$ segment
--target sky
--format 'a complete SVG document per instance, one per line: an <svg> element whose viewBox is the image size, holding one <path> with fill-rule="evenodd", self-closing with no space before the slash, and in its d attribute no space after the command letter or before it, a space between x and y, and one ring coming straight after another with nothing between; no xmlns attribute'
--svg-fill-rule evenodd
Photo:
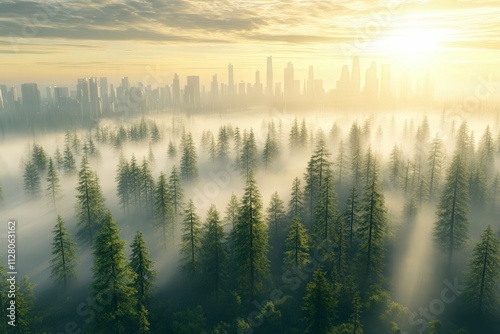
<svg viewBox="0 0 500 334"><path fill-rule="evenodd" d="M44 84L74 84L77 77L108 76L113 82L124 76L153 85L170 84L174 71L183 75L201 75L203 82L209 82L213 74L218 73L220 82L227 82L227 64L234 63L236 81L252 81L256 70L261 70L261 76L265 81L266 56L273 56L276 81L280 79L282 71L288 61L293 61L298 78L306 78L308 65L314 65L316 73L324 79L326 88L333 86L343 64L350 64L353 55L360 55L363 73L371 62L388 63L395 68L409 68L414 71L428 71L451 82L473 81L484 75L500 74L500 2L496 0L338 0L334 1L316 0L251 0L128 0L124 1L108 0L0 0L0 81L7 83L37 82Z"/></svg>

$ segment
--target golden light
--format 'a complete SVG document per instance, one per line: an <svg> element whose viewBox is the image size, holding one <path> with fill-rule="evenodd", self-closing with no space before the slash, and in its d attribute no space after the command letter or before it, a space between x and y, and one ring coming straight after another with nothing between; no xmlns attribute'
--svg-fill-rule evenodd
<svg viewBox="0 0 500 334"><path fill-rule="evenodd" d="M442 50L443 44L447 39L447 35L446 30L433 27L409 27L407 26L389 31L386 35L374 42L374 48L380 53L401 64L417 66L430 65Z"/></svg>

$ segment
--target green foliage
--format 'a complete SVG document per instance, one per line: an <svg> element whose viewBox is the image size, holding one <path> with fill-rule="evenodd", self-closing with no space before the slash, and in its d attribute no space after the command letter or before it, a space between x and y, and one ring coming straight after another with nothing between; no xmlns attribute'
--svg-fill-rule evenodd
<svg viewBox="0 0 500 334"><path fill-rule="evenodd" d="M55 281L55 285L60 285L67 291L69 284L74 281L77 277L76 245L71 239L67 230L63 219L58 215L56 224L52 231L53 235L52 249L51 270L51 276Z"/></svg>
<svg viewBox="0 0 500 334"><path fill-rule="evenodd" d="M437 213L438 220L435 224L433 233L435 241L440 248L448 253L448 274L450 274L452 261L453 251L463 249L468 239L468 228L469 222L467 217L469 210L468 204L469 196L465 162L463 156L457 151L454 156L451 165L448 170L446 180L438 206Z"/></svg>
<svg viewBox="0 0 500 334"><path fill-rule="evenodd" d="M169 177L168 184L168 189L170 193L170 196L172 200L172 204L174 213L174 217L177 218L181 214L183 206L183 201L184 195L179 175L175 164L172 168L171 173Z"/></svg>
<svg viewBox="0 0 500 334"><path fill-rule="evenodd" d="M492 228L489 226L483 232L479 241L474 247L469 263L465 288L463 295L475 313L481 317L486 314L493 314L498 303L498 290L497 286L500 281L500 241Z"/></svg>
<svg viewBox="0 0 500 334"><path fill-rule="evenodd" d="M300 180L297 176L293 182L290 201L289 200L288 218L290 222L297 217L303 218L302 217L304 210L304 206L303 197L304 195L301 186Z"/></svg>
<svg viewBox="0 0 500 334"><path fill-rule="evenodd" d="M306 320L308 325L306 333L325 334L329 332L332 326L332 322L334 318L334 314L335 302L333 288L325 273L320 266L314 272L312 281L307 284L306 291L303 302L303 309L306 314Z"/></svg>
<svg viewBox="0 0 500 334"><path fill-rule="evenodd" d="M305 227L301 222L299 217L297 215L293 221L290 228L288 235L285 241L284 268L292 270L302 268L306 266L310 263L310 257L309 253L310 245L310 238Z"/></svg>
<svg viewBox="0 0 500 334"><path fill-rule="evenodd" d="M431 143L431 149L428 155L428 159L429 181L429 198L433 199L435 192L439 189L441 178L441 171L443 163L443 144L441 139L437 135Z"/></svg>
<svg viewBox="0 0 500 334"><path fill-rule="evenodd" d="M199 305L193 309L189 309L185 311L181 312L174 313L173 316L172 329L174 334L192 334L197 333L202 334L206 334L206 319L202 307Z"/></svg>
<svg viewBox="0 0 500 334"><path fill-rule="evenodd" d="M149 258L149 253L145 245L144 237L141 231L137 231L131 246L130 265L132 272L136 275L132 285L137 292L136 299L136 309L138 320L138 333L148 333L150 324L147 317L149 313L146 306L148 299L152 297L152 293L153 283L157 276L157 272L153 269L154 265L153 261Z"/></svg>
<svg viewBox="0 0 500 334"><path fill-rule="evenodd" d="M188 182L193 182L198 178L197 157L196 151L193 139L191 133L188 133L183 141L181 163L180 172L182 180Z"/></svg>
<svg viewBox="0 0 500 334"><path fill-rule="evenodd" d="M233 251L235 258L237 282L242 295L251 301L257 296L264 292L269 274L268 243L267 229L262 216L262 205L261 196L252 172L250 173L246 184L245 191L242 200L237 222L234 229L234 240Z"/></svg>
<svg viewBox="0 0 500 334"><path fill-rule="evenodd" d="M267 219L267 223L269 231L269 240L275 245L282 244L282 241L286 232L286 225L285 227L286 220L286 216L283 202L279 196L277 192L272 194L270 202L268 208L266 209Z"/></svg>
<svg viewBox="0 0 500 334"><path fill-rule="evenodd" d="M80 170L78 176L77 195L76 214L78 222L78 230L77 235L79 239L86 243L91 245L100 228L104 214L105 214L105 200L98 179L97 174L90 169L88 162L87 157L83 156Z"/></svg>
<svg viewBox="0 0 500 334"><path fill-rule="evenodd" d="M93 247L94 262L92 268L93 276L93 280L91 284L91 290L95 300L102 301L101 309L96 314L96 320L90 324L92 333L129 333L138 326L138 322L136 308L136 299L137 291L134 285L136 278L125 258L124 251L124 241L120 238L117 224L113 219L111 213L107 212L104 216L101 230L96 237Z"/></svg>
<svg viewBox="0 0 500 334"><path fill-rule="evenodd" d="M63 168L65 172L65 173L70 174L74 173L76 170L76 165L71 146L71 135L69 131L67 131L65 135L65 143L63 155Z"/></svg>
<svg viewBox="0 0 500 334"><path fill-rule="evenodd" d="M182 229L181 253L182 257L181 263L181 269L192 278L197 278L201 271L200 262L201 236L202 231L200 219L196 212L196 209L192 200L190 200L184 212L184 219Z"/></svg>
<svg viewBox="0 0 500 334"><path fill-rule="evenodd" d="M334 186L333 174L330 168L324 170L322 183L319 190L319 194L317 204L315 208L314 223L313 221L315 239L321 241L325 241L329 242L333 241L335 230L335 223L337 219L337 201Z"/></svg>
<svg viewBox="0 0 500 334"><path fill-rule="evenodd" d="M171 141L169 141L167 154L169 158L170 159L174 159L177 155L177 149L173 142Z"/></svg>
<svg viewBox="0 0 500 334"><path fill-rule="evenodd" d="M257 165L257 149L255 137L252 128L249 133L250 134L244 133L242 141L243 141L240 153L238 165L241 173L247 180L252 172L254 172Z"/></svg>
<svg viewBox="0 0 500 334"><path fill-rule="evenodd" d="M47 155L44 150L43 147L35 143L33 144L32 155L32 161L36 168L37 168L38 172L44 172L47 168L48 158L47 160Z"/></svg>
<svg viewBox="0 0 500 334"><path fill-rule="evenodd" d="M358 269L360 270L360 274L362 285L365 288L373 284L379 283L382 270L384 254L384 241L387 231L387 222L385 202L384 196L378 180L378 170L374 168L370 181L365 187L360 204L360 217L357 231L357 237L359 241L359 250L357 256Z"/></svg>
<svg viewBox="0 0 500 334"><path fill-rule="evenodd" d="M208 211L201 238L200 262L202 273L202 280L207 288L208 294L215 296L215 304L217 308L219 307L220 293L223 291L226 284L227 277L228 253L225 241L226 236L223 229L219 214L215 206L211 205Z"/></svg>
<svg viewBox="0 0 500 334"><path fill-rule="evenodd" d="M32 198L37 197L41 192L40 178L39 173L36 167L33 162L29 161L25 165L23 177L24 181L24 188L27 194Z"/></svg>
<svg viewBox="0 0 500 334"><path fill-rule="evenodd" d="M161 172L156 186L154 198L154 224L161 232L160 241L165 251L166 251L168 243L168 235L171 235L170 241L173 245L174 237L174 221L172 200L165 175Z"/></svg>
<svg viewBox="0 0 500 334"><path fill-rule="evenodd" d="M225 213L224 222L224 224L226 224L230 225L231 229L232 230L233 230L237 221L239 208L240 205L236 195L233 193L231 196L230 200L227 205Z"/></svg>
<svg viewBox="0 0 500 334"><path fill-rule="evenodd" d="M52 158L49 159L46 181L48 185L46 189L46 197L49 198L55 209L57 208L57 201L61 195L61 187L59 178L56 170L53 163Z"/></svg>

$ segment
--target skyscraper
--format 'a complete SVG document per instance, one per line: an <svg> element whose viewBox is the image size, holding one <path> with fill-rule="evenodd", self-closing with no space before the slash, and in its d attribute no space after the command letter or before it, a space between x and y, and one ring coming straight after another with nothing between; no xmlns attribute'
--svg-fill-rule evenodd
<svg viewBox="0 0 500 334"><path fill-rule="evenodd" d="M268 56L270 57L267 57L267 75L266 92L266 96L271 97L272 97L274 93L273 90L273 69L272 56Z"/></svg>
<svg viewBox="0 0 500 334"><path fill-rule="evenodd" d="M314 84L314 69L312 65L310 65L309 68L308 75L307 88L307 92L306 92L308 97L313 98L315 94L314 89L315 82Z"/></svg>
<svg viewBox="0 0 500 334"><path fill-rule="evenodd" d="M81 79L77 79L77 96L76 98L80 106L80 111L83 113L87 113L90 108L90 102L89 83L88 78L79 78Z"/></svg>
<svg viewBox="0 0 500 334"><path fill-rule="evenodd" d="M101 113L101 101L99 85L97 78L90 78L89 80L88 78L89 90L89 108L88 112L89 112L91 118L95 119L99 118L99 117Z"/></svg>
<svg viewBox="0 0 500 334"><path fill-rule="evenodd" d="M212 101L217 101L219 94L219 89L217 77L217 74L216 74L212 76L211 89L211 95Z"/></svg>
<svg viewBox="0 0 500 334"><path fill-rule="evenodd" d="M287 66L284 70L284 85L283 90L285 102L291 100L294 96L295 83L294 76L294 68L292 63L288 62Z"/></svg>
<svg viewBox="0 0 500 334"><path fill-rule="evenodd" d="M255 74L255 83L253 88L253 92L256 97L261 97L263 94L263 86L261 82L260 81L260 72L258 69Z"/></svg>
<svg viewBox="0 0 500 334"><path fill-rule="evenodd" d="M173 105L175 106L179 106L180 104L180 84L179 77L177 73L174 74L174 75L172 87L172 97Z"/></svg>
<svg viewBox="0 0 500 334"><path fill-rule="evenodd" d="M184 94L184 104L191 107L200 107L200 83L199 76L187 76L187 83L185 87Z"/></svg>
<svg viewBox="0 0 500 334"><path fill-rule="evenodd" d="M102 112L109 112L110 110L110 104L108 86L108 81L107 77L101 77L99 80L100 96L101 98Z"/></svg>
<svg viewBox="0 0 500 334"><path fill-rule="evenodd" d="M36 83L26 83L21 85L22 103L22 110L27 114L34 115L40 113L40 94Z"/></svg>
<svg viewBox="0 0 500 334"><path fill-rule="evenodd" d="M233 65L230 63L228 66L228 93L231 97L232 96L235 94L234 75L233 70Z"/></svg>

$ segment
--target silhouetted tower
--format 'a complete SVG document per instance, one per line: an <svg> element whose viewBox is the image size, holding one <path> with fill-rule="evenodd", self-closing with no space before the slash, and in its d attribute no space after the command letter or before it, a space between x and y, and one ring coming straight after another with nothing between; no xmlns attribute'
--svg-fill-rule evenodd
<svg viewBox="0 0 500 334"><path fill-rule="evenodd" d="M308 73L307 90L307 96L313 98L315 94L315 87L314 74L314 70L312 64L311 66L310 64Z"/></svg>
<svg viewBox="0 0 500 334"><path fill-rule="evenodd" d="M287 66L284 70L284 88L283 86L284 93L284 97L285 101L288 101L292 99L294 94L295 83L294 76L294 68L292 63L288 62Z"/></svg>
<svg viewBox="0 0 500 334"><path fill-rule="evenodd" d="M24 113L32 115L38 114L40 111L40 94L36 83L26 83L21 85L22 103L22 109Z"/></svg>
<svg viewBox="0 0 500 334"><path fill-rule="evenodd" d="M268 57L267 58L267 75L266 92L266 96L271 97L272 97L274 93L273 90L273 84L274 86L273 79L273 69L272 56Z"/></svg>
<svg viewBox="0 0 500 334"><path fill-rule="evenodd" d="M174 75L172 87L172 97L173 105L175 106L179 106L180 104L180 84L179 77L177 73L174 74Z"/></svg>
<svg viewBox="0 0 500 334"><path fill-rule="evenodd" d="M232 96L235 94L234 75L233 70L233 65L230 63L228 66L228 93L231 97Z"/></svg>

